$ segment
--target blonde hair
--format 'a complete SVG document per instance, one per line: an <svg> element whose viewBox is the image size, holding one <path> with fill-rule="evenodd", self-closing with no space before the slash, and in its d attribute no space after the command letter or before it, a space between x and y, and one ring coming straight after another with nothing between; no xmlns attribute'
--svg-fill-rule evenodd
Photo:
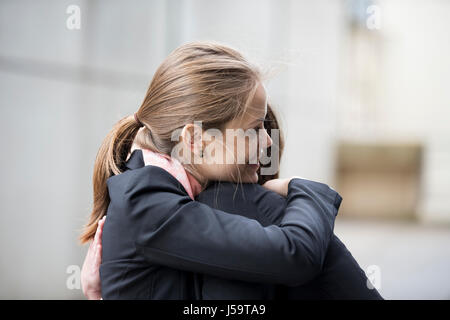
<svg viewBox="0 0 450 320"><path fill-rule="evenodd" d="M141 148L145 148L169 155L177 142L172 140L172 133L189 123L201 120L203 131L211 128L224 129L226 123L243 115L249 103L255 94L259 82L263 79L264 75L258 67L248 61L236 50L226 45L211 41L203 42L197 41L182 45L169 54L156 71L146 93L145 98L136 114L139 120L145 127L140 130L140 126L133 116L125 117L115 124L102 143L95 160L93 178L93 209L80 237L80 243L85 243L94 237L98 222L106 213L110 201L106 182L109 177L123 172L125 162L134 142Z"/></svg>

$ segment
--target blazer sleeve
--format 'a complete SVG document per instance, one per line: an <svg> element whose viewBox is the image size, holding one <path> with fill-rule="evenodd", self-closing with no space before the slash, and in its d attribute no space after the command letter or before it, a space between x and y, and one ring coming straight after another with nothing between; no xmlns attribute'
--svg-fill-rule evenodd
<svg viewBox="0 0 450 320"><path fill-rule="evenodd" d="M289 182L285 213L279 226L273 225L264 227L256 220L214 209L205 204L192 200L173 183L162 184L131 183L126 192L125 197L135 229L134 238L136 249L148 262L182 270L226 278L252 282L282 284L289 286L298 286L314 278L320 271L328 242L333 232L334 220L338 209L333 205L339 195L327 186L326 197L312 189L313 185L304 183L303 179L295 178ZM138 182L153 178L140 175Z"/></svg>

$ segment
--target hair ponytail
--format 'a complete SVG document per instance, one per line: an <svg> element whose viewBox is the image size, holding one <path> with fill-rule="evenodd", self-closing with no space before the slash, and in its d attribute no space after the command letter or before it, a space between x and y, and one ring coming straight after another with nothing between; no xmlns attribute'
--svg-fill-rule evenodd
<svg viewBox="0 0 450 320"><path fill-rule="evenodd" d="M195 41L184 44L172 51L156 70L138 112L136 120L131 116L119 121L105 139L100 148L95 162L93 180L94 193L92 213L80 237L81 244L94 238L98 222L106 213L110 201L106 181L111 176L121 173L127 157L134 141L139 148L150 149L169 156L177 143L173 138L174 132L189 123L201 121L203 131L212 128L222 128L224 124L243 115L256 91L258 85L264 76L258 66L251 63L238 51L229 46L209 41ZM141 132L139 121L146 126Z"/></svg>
<svg viewBox="0 0 450 320"><path fill-rule="evenodd" d="M133 116L129 116L119 120L103 141L97 154L94 166L93 181L93 209L90 215L88 223L85 225L79 240L83 244L94 238L98 222L106 213L110 200L107 187L107 179L112 176L119 174L123 171L123 167L136 135L140 127Z"/></svg>

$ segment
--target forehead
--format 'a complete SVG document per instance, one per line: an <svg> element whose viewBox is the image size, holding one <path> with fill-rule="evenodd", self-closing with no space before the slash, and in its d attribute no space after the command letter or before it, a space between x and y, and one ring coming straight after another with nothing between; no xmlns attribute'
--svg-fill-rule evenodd
<svg viewBox="0 0 450 320"><path fill-rule="evenodd" d="M252 106L261 107L262 105L265 109L267 106L267 92L265 86L261 83L259 83L259 84L256 91L251 103Z"/></svg>
<svg viewBox="0 0 450 320"><path fill-rule="evenodd" d="M268 97L267 92L265 86L261 83L259 83L254 96L250 103L249 104L247 111L244 117L247 121L251 121L258 118L264 118L266 114L267 110L267 99Z"/></svg>
<svg viewBox="0 0 450 320"><path fill-rule="evenodd" d="M259 83L253 98L250 102L245 113L240 118L234 119L229 122L226 127L231 128L240 128L245 127L251 123L258 119L265 118L267 111L267 100L268 98L266 90L263 84Z"/></svg>

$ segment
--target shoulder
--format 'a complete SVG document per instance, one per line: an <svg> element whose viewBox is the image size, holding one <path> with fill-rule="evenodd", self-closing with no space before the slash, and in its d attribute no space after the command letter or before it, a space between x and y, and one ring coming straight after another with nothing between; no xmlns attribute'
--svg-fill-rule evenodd
<svg viewBox="0 0 450 320"><path fill-rule="evenodd" d="M143 167L126 171L120 174L112 176L107 180L107 185L111 200L116 196L125 199L151 192L167 192L177 194L181 196L189 196L181 183L167 171L157 166L148 165Z"/></svg>
<svg viewBox="0 0 450 320"><path fill-rule="evenodd" d="M122 217L116 221L121 224L125 221L131 222L133 233L139 232L140 228L144 226L153 229L160 225L176 212L184 205L193 202L180 182L169 173L160 167L150 165L127 171L108 179L108 189L110 197L110 202L109 215Z"/></svg>

